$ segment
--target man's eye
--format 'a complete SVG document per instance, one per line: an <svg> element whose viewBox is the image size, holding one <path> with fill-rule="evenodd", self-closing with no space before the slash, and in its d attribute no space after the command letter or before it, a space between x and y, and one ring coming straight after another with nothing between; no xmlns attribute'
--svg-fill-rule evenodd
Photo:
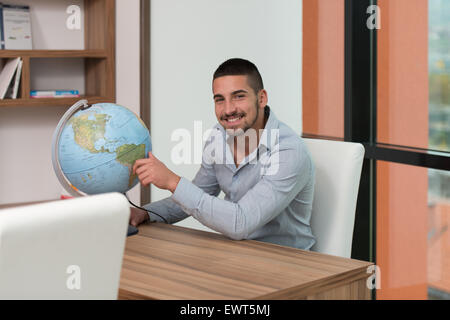
<svg viewBox="0 0 450 320"><path fill-rule="evenodd" d="M224 99L223 98L219 98L214 101L217 103L222 102Z"/></svg>
<svg viewBox="0 0 450 320"><path fill-rule="evenodd" d="M245 95L236 95L235 98L237 99L241 99L245 97Z"/></svg>

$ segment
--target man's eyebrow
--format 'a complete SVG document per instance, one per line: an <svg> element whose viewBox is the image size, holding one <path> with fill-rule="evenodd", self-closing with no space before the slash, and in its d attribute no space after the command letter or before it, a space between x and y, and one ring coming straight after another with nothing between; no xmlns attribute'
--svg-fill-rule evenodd
<svg viewBox="0 0 450 320"><path fill-rule="evenodd" d="M241 89L239 90L234 91L230 94L233 95L235 95L241 93L248 93L248 91ZM223 98L224 96L221 94L217 94L213 96L213 99L219 98Z"/></svg>
<svg viewBox="0 0 450 320"><path fill-rule="evenodd" d="M241 93L249 93L245 90L241 89L242 90L237 90L233 92L232 91L232 95L235 95Z"/></svg>

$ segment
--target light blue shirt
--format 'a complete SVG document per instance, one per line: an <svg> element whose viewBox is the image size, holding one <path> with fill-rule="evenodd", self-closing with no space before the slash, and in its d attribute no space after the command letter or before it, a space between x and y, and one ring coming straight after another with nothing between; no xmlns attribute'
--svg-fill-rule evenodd
<svg viewBox="0 0 450 320"><path fill-rule="evenodd" d="M308 250L314 245L315 241L310 225L315 177L313 165L310 154L303 141L292 129L277 119L268 106L264 109L269 116L257 148L236 167L229 144L233 140L219 123L214 127L211 135L204 146L201 167L192 182L182 177L171 197L148 204L144 207L161 215L170 223L175 223L189 216L193 217L206 226L235 240L248 239L258 240ZM150 213L151 220L163 221L159 217ZM217 197L221 190L226 194L224 200Z"/></svg>

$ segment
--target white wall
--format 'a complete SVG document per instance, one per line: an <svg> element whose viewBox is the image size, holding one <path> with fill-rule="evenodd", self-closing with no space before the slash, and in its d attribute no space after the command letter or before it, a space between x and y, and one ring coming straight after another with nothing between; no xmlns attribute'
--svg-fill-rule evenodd
<svg viewBox="0 0 450 320"><path fill-rule="evenodd" d="M125 106L137 114L140 114L140 0L116 0L116 100L117 104ZM140 200L140 187L139 184L130 191L127 194L134 203L138 204Z"/></svg>
<svg viewBox="0 0 450 320"><path fill-rule="evenodd" d="M151 129L154 154L176 173L192 180L199 167L199 164L185 165L175 165L170 158L171 149L179 142L171 141L171 133L178 128L187 128L193 136L194 121L202 121L203 131L213 126L216 122L211 87L212 75L219 64L229 58L236 57L246 58L255 63L260 71L269 96L269 104L279 119L288 124L300 134L302 121L301 109L302 15L301 0L188 0L151 0ZM169 192L152 187L151 196L153 201L169 196ZM179 224L196 228L207 229L190 217Z"/></svg>
<svg viewBox="0 0 450 320"><path fill-rule="evenodd" d="M61 188L53 172L51 161L51 140L53 132L60 118L68 107L0 107L0 204L23 202L58 198L61 192ZM126 106L139 115L139 0L116 0L116 97L117 103ZM44 49L83 49L83 30L77 31L64 31L65 21L67 16L65 10L69 4L83 4L81 0L71 1L39 0L39 19L33 21L35 48ZM139 187L135 187L129 194L131 199L135 201L139 201ZM15 1L11 3L28 3L32 6L36 1ZM35 79L36 83L42 86L45 79ZM69 78L74 75L66 74ZM57 27L63 23L63 27Z"/></svg>

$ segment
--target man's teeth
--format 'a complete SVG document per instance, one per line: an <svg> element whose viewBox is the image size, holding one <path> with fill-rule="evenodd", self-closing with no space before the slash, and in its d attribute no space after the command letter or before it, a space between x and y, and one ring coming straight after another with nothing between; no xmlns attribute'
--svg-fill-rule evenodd
<svg viewBox="0 0 450 320"><path fill-rule="evenodd" d="M234 122L239 120L243 117L237 117L235 118L230 118L226 120L229 122Z"/></svg>

